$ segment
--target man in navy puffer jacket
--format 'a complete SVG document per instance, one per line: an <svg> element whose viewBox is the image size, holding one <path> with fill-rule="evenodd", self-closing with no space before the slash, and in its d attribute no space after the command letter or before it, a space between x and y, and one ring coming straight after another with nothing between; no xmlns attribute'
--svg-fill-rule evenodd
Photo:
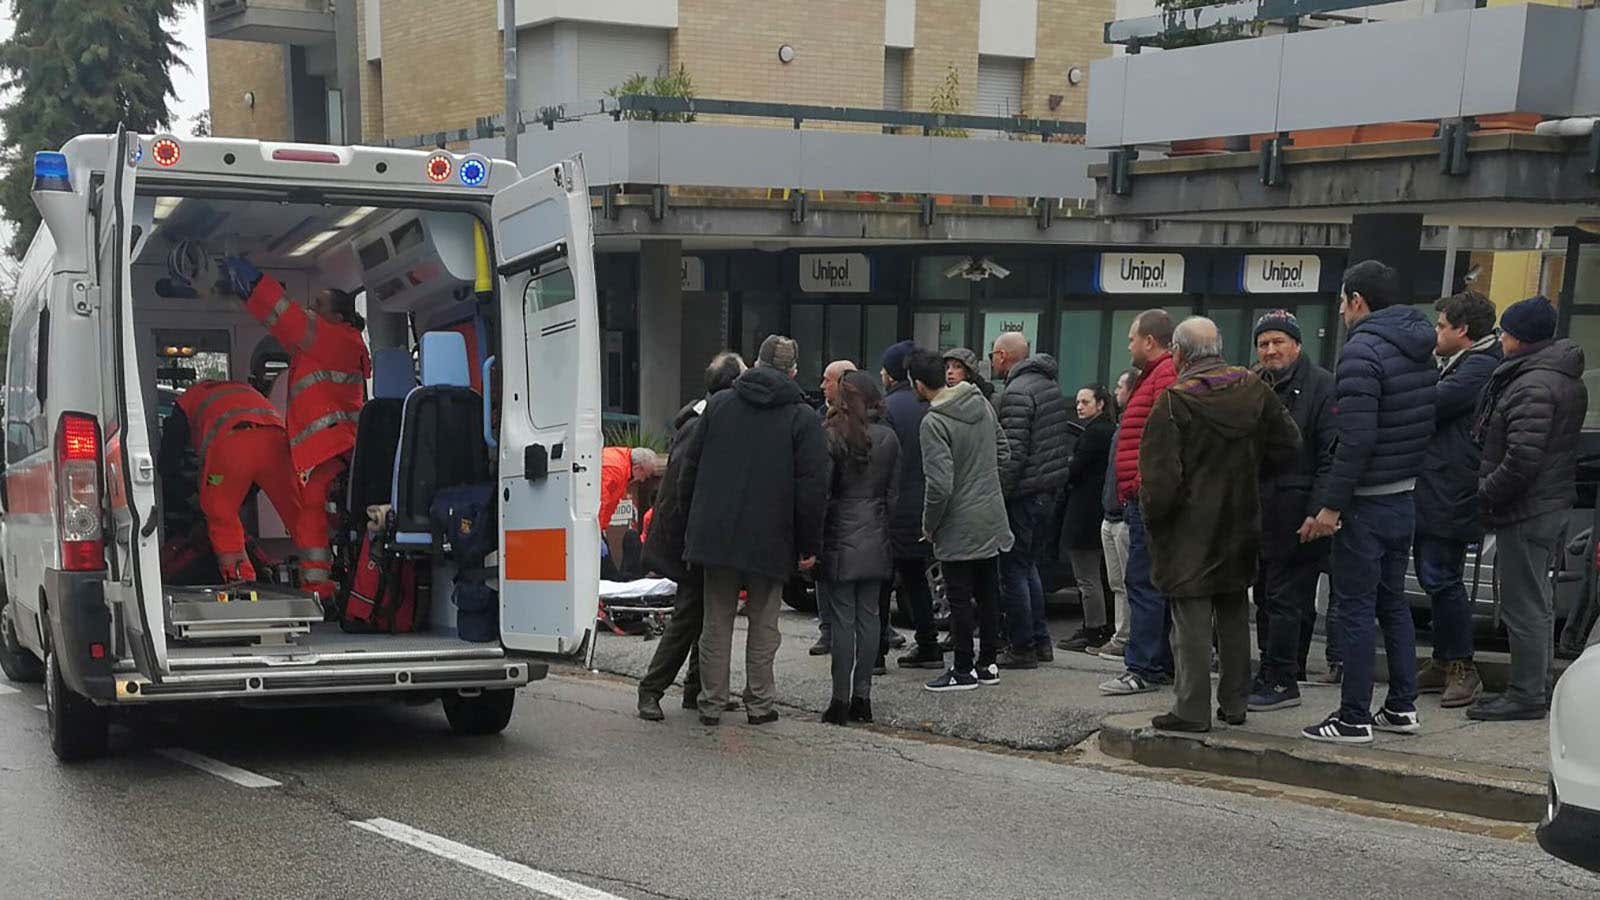
<svg viewBox="0 0 1600 900"><path fill-rule="evenodd" d="M1302 542L1334 535L1332 588L1341 636L1345 660L1340 710L1302 732L1307 739L1341 743L1371 743L1373 729L1402 733L1418 732L1415 632L1403 585L1415 526L1414 491L1435 426L1436 367L1432 359L1436 341L1434 325L1420 311L1404 305L1396 270L1374 259L1352 265L1342 281L1340 313L1350 332L1336 368L1335 413L1338 441L1330 475L1317 490L1320 513L1301 528ZM1373 715L1374 619L1382 624L1389 671L1388 693L1382 708Z"/></svg>

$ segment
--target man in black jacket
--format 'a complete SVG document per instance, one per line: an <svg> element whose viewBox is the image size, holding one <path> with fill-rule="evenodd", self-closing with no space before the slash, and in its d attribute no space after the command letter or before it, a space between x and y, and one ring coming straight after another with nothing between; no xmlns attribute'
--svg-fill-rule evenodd
<svg viewBox="0 0 1600 900"><path fill-rule="evenodd" d="M1031 355L1027 337L1017 332L1004 332L995 340L991 358L995 375L1006 383L996 402L999 422L1010 447L1009 464L999 472L1010 526L1016 542L1011 550L1001 554L1001 574L1010 647L996 661L1001 668L1025 669L1037 667L1039 661L1052 659L1054 646L1049 635L1044 596L1038 565L1044 549L1055 541L1055 500L1068 478L1071 438L1069 429L1075 419L1057 381L1058 363L1048 354Z"/></svg>
<svg viewBox="0 0 1600 900"><path fill-rule="evenodd" d="M669 453L643 550L646 564L653 571L676 580L678 587L673 611L638 689L638 715L653 722L665 719L659 701L687 659L689 665L684 681L683 708L697 709L701 685L697 647L704 615L702 570L683 564L685 515L676 493L683 466L683 455ZM733 386L735 381L747 368L742 358L734 352L723 352L714 357L705 373L706 396L686 405L675 418L672 445L678 448L687 444L692 438L710 398Z"/></svg>
<svg viewBox="0 0 1600 900"><path fill-rule="evenodd" d="M1481 454L1469 431L1481 392L1503 356L1494 328L1496 313L1493 303L1476 292L1462 292L1436 302L1436 354L1442 363L1436 396L1436 424L1415 494L1417 525L1414 550L1417 579L1431 599L1433 654L1418 674L1418 693L1442 693L1441 706L1449 709L1471 704L1482 682L1473 663L1472 608L1463 582L1467 546L1482 540L1483 532L1476 495Z"/></svg>
<svg viewBox="0 0 1600 900"><path fill-rule="evenodd" d="M911 384L905 361L920 348L909 339L887 348L881 359L880 375L885 386L886 423L895 431L901 449L897 461L898 501L891 512L890 531L897 585L896 593L903 607L909 610L915 630L916 648L897 659L898 667L943 670L945 666L944 652L940 650L931 590L925 572L931 561L931 546L923 540L922 521L925 487L921 449L920 426L929 409L929 403L920 397Z"/></svg>
<svg viewBox="0 0 1600 900"><path fill-rule="evenodd" d="M1335 377L1302 354L1302 332L1297 318L1286 309L1267 312L1255 324L1253 334L1260 366L1255 371L1274 391L1294 420L1302 440L1292 462L1276 467L1263 466L1261 480L1262 512L1262 545L1255 591L1260 666L1248 700L1249 711L1266 711L1299 706L1301 701L1298 682L1304 675L1316 613L1315 600L1317 583L1331 544L1326 538L1302 542L1299 533L1318 512L1314 497L1331 470L1337 433L1333 408ZM1330 628L1329 641L1337 640L1336 630Z"/></svg>
<svg viewBox="0 0 1600 900"><path fill-rule="evenodd" d="M1557 318L1555 307L1543 297L1534 297L1509 306L1501 316L1501 342L1506 358L1490 378L1473 429L1483 448L1478 497L1483 517L1496 536L1496 571L1501 581L1501 614L1507 628L1511 655L1511 670L1506 693L1482 699L1466 711L1468 718L1493 721L1543 718L1548 708L1553 640L1552 584L1548 573L1561 548L1562 533L1575 498L1577 447L1589 400L1582 378L1586 362L1582 347L1571 339L1554 340Z"/></svg>
<svg viewBox="0 0 1600 900"><path fill-rule="evenodd" d="M742 374L731 389L710 399L701 422L683 450L684 466L676 493L680 503L689 497L684 561L704 568L705 619L699 645L703 688L698 702L701 724L717 725L728 698L730 652L741 587L748 594L746 672L748 711L751 724L775 722L773 662L781 640L777 622L784 584L796 567L809 572L821 551L829 482L830 461L819 419L794 380L798 351L795 340L772 334L761 345L756 367Z"/></svg>
<svg viewBox="0 0 1600 900"><path fill-rule="evenodd" d="M1414 489L1434 426L1434 401L1437 370L1432 360L1437 335L1425 315L1404 303L1396 270L1374 259L1352 265L1343 278L1340 311L1349 333L1336 370L1337 443L1330 473L1315 495L1320 512L1301 529L1302 541L1332 536L1332 588L1345 659L1340 709L1301 732L1309 740L1343 743L1371 743L1373 729L1411 734L1421 730L1416 707L1415 631L1403 584L1415 529ZM1372 713L1375 623L1381 623L1389 672L1387 697L1378 713Z"/></svg>

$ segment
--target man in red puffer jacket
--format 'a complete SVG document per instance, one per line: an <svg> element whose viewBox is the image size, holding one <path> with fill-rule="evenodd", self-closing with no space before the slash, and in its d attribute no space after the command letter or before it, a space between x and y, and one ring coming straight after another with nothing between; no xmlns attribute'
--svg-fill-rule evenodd
<svg viewBox="0 0 1600 900"><path fill-rule="evenodd" d="M1139 486L1139 453L1146 422L1157 397L1176 381L1176 368L1170 349L1175 326L1172 317L1163 308L1143 311L1130 326L1129 347L1131 361L1141 374L1121 421L1114 462L1117 496L1125 505L1125 521L1129 527L1130 541L1125 580L1128 597L1130 630L1124 656L1126 673L1099 685L1103 694L1120 695L1151 692L1172 680L1173 662L1168 637L1170 626L1165 598L1159 593L1152 582L1150 553L1138 498Z"/></svg>

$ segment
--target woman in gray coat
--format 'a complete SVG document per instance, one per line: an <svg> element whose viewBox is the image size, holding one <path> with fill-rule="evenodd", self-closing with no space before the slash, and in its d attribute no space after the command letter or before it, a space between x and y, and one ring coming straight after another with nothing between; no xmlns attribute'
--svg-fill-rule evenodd
<svg viewBox="0 0 1600 900"><path fill-rule="evenodd" d="M884 402L877 380L868 374L860 371L847 373L841 381L837 403L831 408L824 424L832 463L832 470L819 577L822 583L818 595L830 604L834 623L832 644L832 700L822 720L840 726L852 721L871 722L871 679L880 638L879 596L882 585L893 576L893 558L889 532L890 515L896 500L898 441L892 428L875 421L872 413Z"/></svg>

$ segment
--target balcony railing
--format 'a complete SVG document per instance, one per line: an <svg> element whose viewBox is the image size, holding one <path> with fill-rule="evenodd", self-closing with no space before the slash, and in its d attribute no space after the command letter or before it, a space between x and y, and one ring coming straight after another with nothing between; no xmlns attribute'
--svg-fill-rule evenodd
<svg viewBox="0 0 1600 900"><path fill-rule="evenodd" d="M208 37L275 43L313 45L331 40L334 33L334 13L332 0L205 0L205 12Z"/></svg>

